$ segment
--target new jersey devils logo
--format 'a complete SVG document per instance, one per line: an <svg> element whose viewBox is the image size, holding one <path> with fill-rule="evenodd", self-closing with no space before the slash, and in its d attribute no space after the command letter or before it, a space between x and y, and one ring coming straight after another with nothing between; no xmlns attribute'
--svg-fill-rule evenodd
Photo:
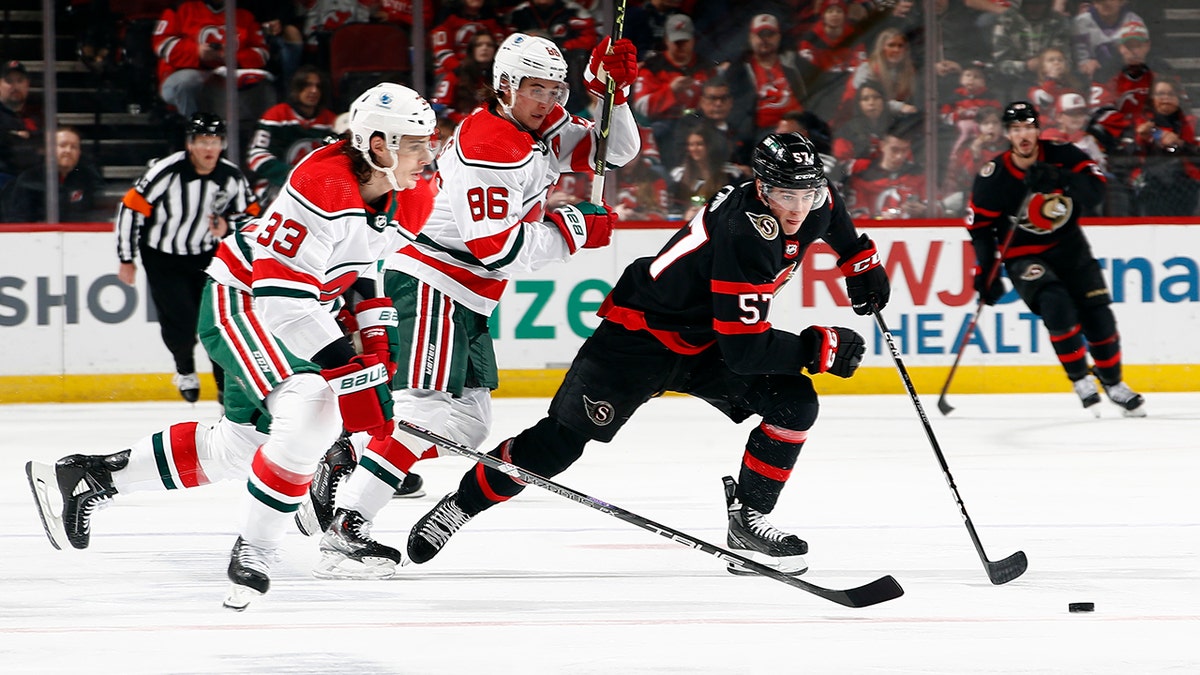
<svg viewBox="0 0 1200 675"><path fill-rule="evenodd" d="M585 395L583 399L586 413L589 419L597 426L606 426L612 422L615 417L615 409L608 401L593 401Z"/></svg>

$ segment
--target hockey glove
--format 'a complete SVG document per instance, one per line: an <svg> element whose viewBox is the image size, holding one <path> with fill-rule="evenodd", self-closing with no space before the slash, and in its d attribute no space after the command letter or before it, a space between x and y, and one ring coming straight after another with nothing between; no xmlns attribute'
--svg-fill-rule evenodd
<svg viewBox="0 0 1200 675"><path fill-rule="evenodd" d="M554 210L549 216L550 221L555 224L566 241L570 253L574 254L579 248L603 248L611 242L613 228L619 217L604 206L586 202L581 202L575 205L566 205Z"/></svg>
<svg viewBox="0 0 1200 675"><path fill-rule="evenodd" d="M337 396L344 427L349 432L365 431L377 438L385 438L390 436L394 426L393 417L393 402L386 365L374 354L365 354L353 357L348 365L321 371L322 376L326 379Z"/></svg>
<svg viewBox="0 0 1200 675"><path fill-rule="evenodd" d="M394 376L397 369L396 361L399 348L398 315L389 298L372 298L359 302L355 309L355 320L358 325L363 354L375 354L387 367L389 379Z"/></svg>
<svg viewBox="0 0 1200 675"><path fill-rule="evenodd" d="M858 252L838 260L838 265L846 278L845 282L853 311L860 316L870 314L872 305L881 310L886 306L890 298L890 282L880 260L876 247L866 234L862 234L857 241L860 247Z"/></svg>
<svg viewBox="0 0 1200 675"><path fill-rule="evenodd" d="M1025 171L1024 184L1030 191L1041 193L1048 193L1065 187L1065 176L1063 171L1060 167L1043 162L1036 162Z"/></svg>
<svg viewBox="0 0 1200 675"><path fill-rule="evenodd" d="M987 305L993 305L1004 296L1007 291L1004 284L999 275L994 278L989 286L987 282L990 272L981 268L977 268L973 282L975 290L979 293L980 299Z"/></svg>
<svg viewBox="0 0 1200 675"><path fill-rule="evenodd" d="M848 378L857 370L865 352L865 342L861 335L851 329L842 327L813 326L806 328L800 335L806 361L804 365L811 374L828 372L839 377Z"/></svg>
<svg viewBox="0 0 1200 675"><path fill-rule="evenodd" d="M602 98L606 95L607 78L611 77L615 84L613 105L625 104L629 98L631 86L637 78L638 72L636 48L630 40L622 38L613 45L612 54L608 53L610 38L606 36L594 49L589 59L588 66L584 73L584 83L591 93ZM598 72L601 66L605 73Z"/></svg>

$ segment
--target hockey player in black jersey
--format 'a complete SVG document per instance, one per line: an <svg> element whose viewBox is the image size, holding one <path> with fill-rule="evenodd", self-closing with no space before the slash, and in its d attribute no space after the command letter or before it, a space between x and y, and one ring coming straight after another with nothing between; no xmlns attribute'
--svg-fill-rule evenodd
<svg viewBox="0 0 1200 675"><path fill-rule="evenodd" d="M984 302L992 305L1004 295L1005 288L998 273L989 285L988 280L998 255L1019 296L1047 327L1053 348L1084 407L1099 415L1100 394L1089 372L1087 353L1092 353L1093 371L1110 400L1127 416L1145 416L1143 398L1122 381L1121 348L1109 290L1079 222L1080 214L1102 202L1106 180L1094 160L1073 144L1040 140L1038 111L1029 102L1017 101L1007 107L1002 117L1011 148L983 166L974 181L967 223L978 262L974 284ZM1008 242L1006 248L998 249L998 242Z"/></svg>
<svg viewBox="0 0 1200 675"><path fill-rule="evenodd" d="M890 284L871 240L857 233L839 195L826 181L819 157L808 139L793 133L768 135L753 151L754 181L724 187L656 256L638 259L628 266L598 313L605 319L581 348L551 404L547 418L501 444L490 454L546 477L556 476L579 458L587 441L609 442L640 405L667 391L686 393L706 401L736 423L758 414L762 418L747 439L738 480L724 479L729 518L728 546L790 575L805 572L806 541L772 526L764 517L773 510L818 413L817 396L807 373L851 377L864 356L864 338L849 328L811 326L797 335L772 327L768 317L773 298L797 268L809 245L822 238L838 253L853 308L861 316L888 304ZM518 494L525 484L478 464L460 480L460 486L414 525L408 540L408 556L416 563L428 562L471 517Z"/></svg>

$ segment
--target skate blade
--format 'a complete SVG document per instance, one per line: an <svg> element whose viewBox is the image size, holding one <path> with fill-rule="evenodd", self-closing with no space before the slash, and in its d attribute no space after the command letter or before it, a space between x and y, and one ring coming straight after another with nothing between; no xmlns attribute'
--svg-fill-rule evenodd
<svg viewBox="0 0 1200 675"><path fill-rule="evenodd" d="M399 493L401 492L394 492L392 496L393 499L413 499L426 496L426 491L422 488L418 488L411 492Z"/></svg>
<svg viewBox="0 0 1200 675"><path fill-rule="evenodd" d="M231 584L227 595L223 603L223 607L239 612L244 611L253 600L262 596L262 593L249 587L236 584Z"/></svg>
<svg viewBox="0 0 1200 675"><path fill-rule="evenodd" d="M1121 413L1124 417L1131 418L1143 418L1147 416L1144 405L1132 410L1122 408Z"/></svg>
<svg viewBox="0 0 1200 675"><path fill-rule="evenodd" d="M294 518L298 530L305 536L312 536L322 532L317 515L310 499L306 499L299 507Z"/></svg>
<svg viewBox="0 0 1200 675"><path fill-rule="evenodd" d="M735 551L744 557L789 576L798 576L808 571L808 565L802 556L773 557L758 553L743 551ZM752 571L737 563L729 563L726 570L731 574L742 576L757 576L757 572Z"/></svg>
<svg viewBox="0 0 1200 675"><path fill-rule="evenodd" d="M397 563L389 558L367 557L361 562L351 559L340 553L325 551L321 559L314 567L312 573L315 578L333 580L384 580L394 577Z"/></svg>
<svg viewBox="0 0 1200 675"><path fill-rule="evenodd" d="M61 511L56 512L54 505L56 500L51 499L51 495L59 495L55 468L51 465L31 461L26 463L26 472L29 484L46 534L52 546L58 550L63 550L67 539L64 525L61 516ZM57 502L61 509L61 498Z"/></svg>

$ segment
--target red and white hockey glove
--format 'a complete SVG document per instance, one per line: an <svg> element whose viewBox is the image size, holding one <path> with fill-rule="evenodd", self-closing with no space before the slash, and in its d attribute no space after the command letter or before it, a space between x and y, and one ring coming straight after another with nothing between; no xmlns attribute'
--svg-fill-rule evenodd
<svg viewBox="0 0 1200 675"><path fill-rule="evenodd" d="M853 311L859 315L867 315L871 313L873 304L876 309L882 310L887 304L890 297L890 282L874 244L865 233L857 239L861 250L838 260L838 265L846 278L845 282Z"/></svg>
<svg viewBox="0 0 1200 675"><path fill-rule="evenodd" d="M386 365L374 354L356 355L349 364L336 368L322 370L322 374L338 397L338 403L345 429L350 432L366 431L376 438L385 438L390 436L394 427L392 394Z"/></svg>
<svg viewBox="0 0 1200 675"><path fill-rule="evenodd" d="M826 327L813 325L801 332L803 356L807 370L813 374L828 372L839 377L846 378L852 376L859 366L865 352L865 342L861 335L851 329L842 327Z"/></svg>
<svg viewBox="0 0 1200 675"><path fill-rule="evenodd" d="M619 105L627 102L632 84L636 81L638 73L636 48L630 40L622 38L612 45L612 53L608 53L610 38L606 36L593 50L584 74L584 83L591 93L602 98L606 95L607 78L611 77L615 84L613 105Z"/></svg>
<svg viewBox="0 0 1200 675"><path fill-rule="evenodd" d="M611 242L613 228L618 219L617 214L600 205L587 202L581 202L575 205L567 205L560 207L549 214L549 220L557 226L567 243L570 253L574 254L579 248L603 248Z"/></svg>
<svg viewBox="0 0 1200 675"><path fill-rule="evenodd" d="M397 369L396 360L399 348L398 315L389 298L371 298L359 302L355 308L355 320L358 326L363 354L374 354L384 363L388 370L389 378L395 375Z"/></svg>

